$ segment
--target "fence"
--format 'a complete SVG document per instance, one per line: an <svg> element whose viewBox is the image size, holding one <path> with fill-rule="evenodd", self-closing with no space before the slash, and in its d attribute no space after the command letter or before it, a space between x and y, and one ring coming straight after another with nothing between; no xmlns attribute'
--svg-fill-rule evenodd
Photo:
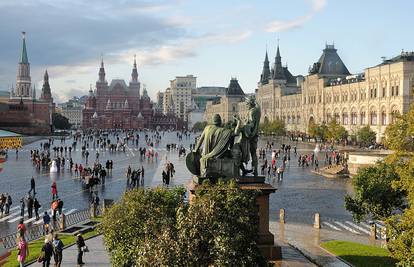
<svg viewBox="0 0 414 267"><path fill-rule="evenodd" d="M91 216L89 208L85 210L81 210L65 216L65 229L76 224L89 220ZM30 241L38 239L44 235L44 230L43 223L38 225L34 225L28 228L25 234L26 241ZM17 246L17 237L18 239L17 233L13 233L1 238L3 242L4 247L8 249L13 248ZM51 223L54 230L55 229L60 229L61 222L59 218L57 222Z"/></svg>

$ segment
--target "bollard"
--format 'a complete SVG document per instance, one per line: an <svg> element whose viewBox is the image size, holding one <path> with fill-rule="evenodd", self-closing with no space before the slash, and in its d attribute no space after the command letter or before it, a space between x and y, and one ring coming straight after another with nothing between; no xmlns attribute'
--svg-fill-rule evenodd
<svg viewBox="0 0 414 267"><path fill-rule="evenodd" d="M377 234L377 229L375 228L377 228L375 223L372 223L371 226L370 233L370 237L374 239L374 240L377 239L376 232Z"/></svg>
<svg viewBox="0 0 414 267"><path fill-rule="evenodd" d="M61 215L60 222L60 230L64 230L66 227L66 216L63 212Z"/></svg>
<svg viewBox="0 0 414 267"><path fill-rule="evenodd" d="M280 217L279 215L280 219L280 223L284 224L285 222L285 211L282 207L282 209L280 209Z"/></svg>
<svg viewBox="0 0 414 267"><path fill-rule="evenodd" d="M319 213L315 213L314 220L314 228L319 229L321 228L320 221L320 215Z"/></svg>

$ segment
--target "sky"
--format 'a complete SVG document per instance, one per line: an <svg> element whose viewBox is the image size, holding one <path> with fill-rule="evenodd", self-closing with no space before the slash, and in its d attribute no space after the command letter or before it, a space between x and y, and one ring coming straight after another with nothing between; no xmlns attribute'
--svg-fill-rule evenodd
<svg viewBox="0 0 414 267"><path fill-rule="evenodd" d="M414 51L414 37L412 33L414 1L367 0L363 1L353 0L259 0L255 1L217 0L42 0L0 0L0 90L8 90L16 81L17 65L21 51L21 32L25 31L32 81L40 95L44 70L48 70L53 97L58 104L74 96L86 95L90 87L95 87L102 54L104 60L107 80L118 78L130 81L133 59L136 54L140 83L145 86L153 100L157 91L165 91L173 77L191 74L197 76L197 86L228 86L230 79L235 76L246 93L254 92L261 73L266 48L269 53L269 60L273 63L279 41L282 61L294 75L307 75L309 66L318 60L326 43L335 45L341 58L352 73L362 72L365 68L381 63L381 57L391 58L403 51Z"/></svg>

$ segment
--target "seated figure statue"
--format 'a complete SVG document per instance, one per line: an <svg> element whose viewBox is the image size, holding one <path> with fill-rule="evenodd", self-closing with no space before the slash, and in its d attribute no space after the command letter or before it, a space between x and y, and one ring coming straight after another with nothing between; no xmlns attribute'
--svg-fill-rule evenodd
<svg viewBox="0 0 414 267"><path fill-rule="evenodd" d="M207 126L198 140L193 152L188 154L186 161L188 169L194 174L203 178L239 178L240 154L240 150L237 146L233 148L234 138L238 133L239 131L240 120L236 120L237 124L234 129L228 129L223 127L220 115L215 113L212 124Z"/></svg>

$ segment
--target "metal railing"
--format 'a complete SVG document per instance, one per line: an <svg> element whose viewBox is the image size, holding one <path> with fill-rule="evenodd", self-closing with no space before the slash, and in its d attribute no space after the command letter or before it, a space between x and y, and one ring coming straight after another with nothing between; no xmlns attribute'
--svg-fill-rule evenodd
<svg viewBox="0 0 414 267"><path fill-rule="evenodd" d="M88 220L92 217L89 209L85 210L81 210L65 216L65 229L74 225ZM45 235L44 230L44 226L42 222L41 224L28 227L25 233L25 239L29 242L40 238ZM13 248L17 246L18 237L18 233L14 233L0 238L3 242L4 247L8 249ZM61 219L60 218L55 222L51 222L52 229L64 230L60 228Z"/></svg>

